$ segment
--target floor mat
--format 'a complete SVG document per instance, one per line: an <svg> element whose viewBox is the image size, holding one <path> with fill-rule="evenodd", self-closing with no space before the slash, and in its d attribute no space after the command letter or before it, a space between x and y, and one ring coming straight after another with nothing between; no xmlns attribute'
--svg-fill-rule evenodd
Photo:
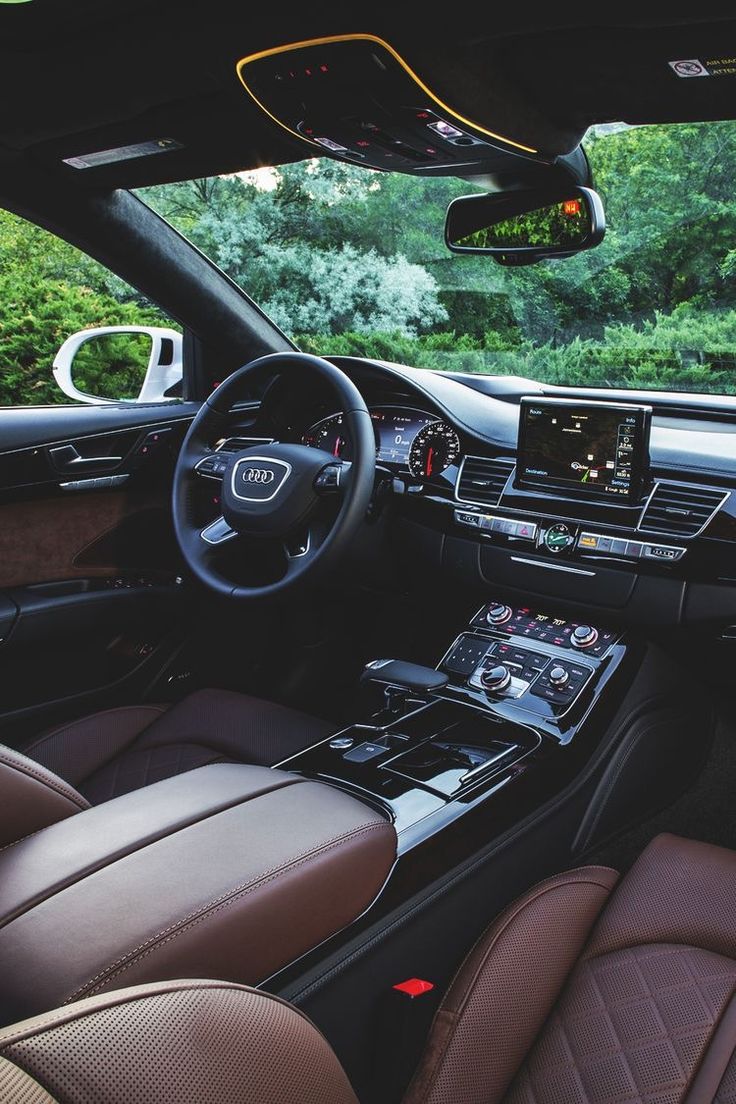
<svg viewBox="0 0 736 1104"><path fill-rule="evenodd" d="M586 862L611 866L623 872L628 869L653 837L662 832L670 832L686 837L716 844L736 850L736 728L720 719L709 759L696 784L674 803L662 811L586 857Z"/></svg>

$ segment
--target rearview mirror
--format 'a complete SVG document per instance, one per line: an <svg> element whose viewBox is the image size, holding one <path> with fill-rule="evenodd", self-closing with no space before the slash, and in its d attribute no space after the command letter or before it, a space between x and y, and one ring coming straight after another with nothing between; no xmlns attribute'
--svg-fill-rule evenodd
<svg viewBox="0 0 736 1104"><path fill-rule="evenodd" d="M173 329L130 325L90 328L73 334L62 344L53 362L53 376L63 393L78 402L95 405L111 403L155 403L180 398L182 377L182 335Z"/></svg>
<svg viewBox="0 0 736 1104"><path fill-rule="evenodd" d="M453 252L487 254L502 263L509 264L533 263L551 256L568 256L599 244L605 234L605 218L600 198L593 189L571 186L552 195L548 192L530 191L505 192L460 197L450 203L446 216L445 235L446 244Z"/></svg>

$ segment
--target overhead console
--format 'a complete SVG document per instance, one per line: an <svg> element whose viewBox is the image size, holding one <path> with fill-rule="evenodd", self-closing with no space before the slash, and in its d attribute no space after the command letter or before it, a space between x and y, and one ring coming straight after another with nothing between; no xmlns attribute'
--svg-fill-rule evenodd
<svg viewBox="0 0 736 1104"><path fill-rule="evenodd" d="M508 153L538 161L540 152L520 136L499 133L491 122L467 118L437 96L392 46L375 36L365 33L315 39L262 51L240 59L236 70L247 93L274 122L309 144L318 152L372 168L413 173L491 171L505 164Z"/></svg>

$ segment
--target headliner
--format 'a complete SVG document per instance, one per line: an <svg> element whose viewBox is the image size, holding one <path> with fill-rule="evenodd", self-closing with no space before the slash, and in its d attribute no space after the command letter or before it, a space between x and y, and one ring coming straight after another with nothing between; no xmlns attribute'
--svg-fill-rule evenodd
<svg viewBox="0 0 736 1104"><path fill-rule="evenodd" d="M414 27L408 26L406 10L393 16L374 8L362 16L319 3L296 12L278 10L255 17L247 6L212 0L200 6L165 0L34 0L30 4L0 6L0 160L6 181L17 174L67 181L80 188L130 187L284 163L313 155L311 149L270 122L244 94L235 72L235 61L244 54L299 39L364 30L388 40L451 103L467 107L477 101L479 90L516 134L545 131L560 150L571 148L591 123L613 121L640 123L730 118L736 116L736 75L678 80L667 63L672 59L736 56L736 20L732 5L702 3L696 16L678 18L671 3L661 15L628 13L621 3L608 15L581 5L571 15L559 6L543 16L485 10L459 25L419 17ZM184 149L79 172L64 165L61 158L157 138L174 137Z"/></svg>

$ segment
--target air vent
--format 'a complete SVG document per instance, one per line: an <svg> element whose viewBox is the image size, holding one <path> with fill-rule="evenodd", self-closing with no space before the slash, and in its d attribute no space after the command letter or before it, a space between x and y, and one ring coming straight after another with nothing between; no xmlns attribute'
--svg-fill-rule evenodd
<svg viewBox="0 0 736 1104"><path fill-rule="evenodd" d="M478 457L466 456L461 466L456 487L456 498L461 501L493 507L497 506L514 465L512 460L494 460Z"/></svg>
<svg viewBox="0 0 736 1104"><path fill-rule="evenodd" d="M728 497L728 492L705 487L665 482L658 482L645 508L638 528L644 532L662 533L680 537L694 537L704 529Z"/></svg>
<svg viewBox="0 0 736 1104"><path fill-rule="evenodd" d="M234 437L223 440L216 445L216 451L231 453L238 452L257 445L271 444L274 438L258 437Z"/></svg>

